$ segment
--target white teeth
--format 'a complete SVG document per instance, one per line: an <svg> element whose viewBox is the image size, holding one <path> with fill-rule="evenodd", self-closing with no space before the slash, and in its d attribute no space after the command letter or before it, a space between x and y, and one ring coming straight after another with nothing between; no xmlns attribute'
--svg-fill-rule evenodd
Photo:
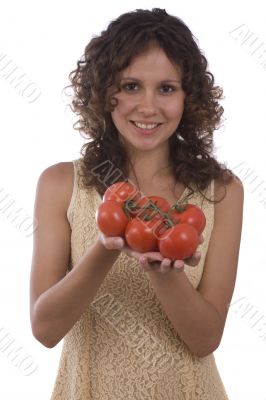
<svg viewBox="0 0 266 400"><path fill-rule="evenodd" d="M136 122L134 122L135 125L140 128L145 129L152 129L158 126L160 124L144 124Z"/></svg>

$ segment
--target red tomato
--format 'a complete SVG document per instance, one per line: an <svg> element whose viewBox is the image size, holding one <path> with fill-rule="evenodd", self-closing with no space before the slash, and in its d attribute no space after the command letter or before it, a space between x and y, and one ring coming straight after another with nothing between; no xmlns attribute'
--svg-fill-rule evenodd
<svg viewBox="0 0 266 400"><path fill-rule="evenodd" d="M132 184L128 182L124 181L120 181L113 184L107 188L103 196L103 202L107 201L108 200L114 200L119 203L124 205L124 202L131 199L131 200L135 200L140 199L141 195L137 188Z"/></svg>
<svg viewBox="0 0 266 400"><path fill-rule="evenodd" d="M170 208L170 206L169 202L165 199L161 197L157 196L149 196L148 198L163 212L167 212Z"/></svg>
<svg viewBox="0 0 266 400"><path fill-rule="evenodd" d="M102 202L99 206L96 212L96 221L98 226L102 233L108 236L123 236L126 228L126 226L129 220L126 215L123 209L122 205L112 200L107 200L109 201Z"/></svg>
<svg viewBox="0 0 266 400"><path fill-rule="evenodd" d="M189 204L185 205L177 206L169 211L169 215L174 224L181 223L185 223L194 226L198 232L199 236L202 233L206 225L206 218L202 210L197 206L193 204Z"/></svg>
<svg viewBox="0 0 266 400"><path fill-rule="evenodd" d="M153 251L158 251L158 241L153 228L153 222L149 221L143 221L137 217L128 222L125 232L125 239L129 247L134 250L143 253Z"/></svg>
<svg viewBox="0 0 266 400"><path fill-rule="evenodd" d="M133 218L134 217L141 216L141 215L143 212L143 208L148 204L149 200L147 196L145 196L140 198L135 201L132 202L132 204L130 204L130 208L129 212L131 217Z"/></svg>
<svg viewBox="0 0 266 400"><path fill-rule="evenodd" d="M163 218L159 211L156 209L158 208L164 213L165 213L170 209L170 205L168 201L165 199L161 197L157 196L145 196L136 201L136 209L131 211L130 214L133 218L137 216L143 220L147 220L153 218Z"/></svg>
<svg viewBox="0 0 266 400"><path fill-rule="evenodd" d="M191 256L195 252L197 247L199 244L199 236L197 230L193 226L186 224L177 224L164 232L158 241L159 250L162 255L166 258L173 260L183 260Z"/></svg>

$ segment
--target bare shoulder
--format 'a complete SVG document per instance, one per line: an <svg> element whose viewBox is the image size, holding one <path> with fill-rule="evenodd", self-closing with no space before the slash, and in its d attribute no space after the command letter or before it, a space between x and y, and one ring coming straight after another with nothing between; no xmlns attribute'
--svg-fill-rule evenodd
<svg viewBox="0 0 266 400"><path fill-rule="evenodd" d="M229 183L223 184L215 178L214 185L214 196L215 200L222 200L214 204L216 218L222 214L224 210L224 208L236 206L237 205L242 207L244 200L244 187L242 182L237 175L233 175Z"/></svg>
<svg viewBox="0 0 266 400"><path fill-rule="evenodd" d="M73 162L60 162L46 168L40 175L38 185L43 184L48 192L49 195L53 197L56 195L62 204L63 210L66 213L71 200L72 193L73 189L74 179L74 169Z"/></svg>

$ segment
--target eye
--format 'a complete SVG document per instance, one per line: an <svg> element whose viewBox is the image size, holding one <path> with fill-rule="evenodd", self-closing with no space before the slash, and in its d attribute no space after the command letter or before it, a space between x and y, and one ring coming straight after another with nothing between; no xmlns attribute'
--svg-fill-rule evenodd
<svg viewBox="0 0 266 400"><path fill-rule="evenodd" d="M120 87L124 90L128 92L133 92L138 90L138 84L135 82L129 82L124 84ZM162 85L159 89L163 94L167 94L176 91L176 89L174 86L168 85Z"/></svg>
<svg viewBox="0 0 266 400"><path fill-rule="evenodd" d="M129 83L127 83L123 85L122 84L122 89L126 90L127 91L134 91L134 88L137 84L133 82Z"/></svg>
<svg viewBox="0 0 266 400"><path fill-rule="evenodd" d="M175 87L168 85L163 85L162 88L166 89L164 88L169 89L165 91L164 89L163 92L164 93L170 93L175 91L177 89Z"/></svg>

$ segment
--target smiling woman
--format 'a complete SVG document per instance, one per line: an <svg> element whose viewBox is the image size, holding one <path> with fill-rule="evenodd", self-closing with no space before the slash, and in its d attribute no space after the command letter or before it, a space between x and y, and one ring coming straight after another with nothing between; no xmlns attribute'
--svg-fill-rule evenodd
<svg viewBox="0 0 266 400"><path fill-rule="evenodd" d="M121 15L98 36L91 39L75 69L69 76L74 93L72 105L80 120L73 126L91 139L81 147L82 157L72 162L55 164L41 174L37 187L34 217L39 221L35 233L31 278L31 319L33 335L44 345L51 348L65 338L57 376L51 400L120 400L124 399L157 400L175 399L224 400L229 399L216 366L213 353L220 344L235 283L242 224L243 202L243 187L237 176L218 162L213 155L213 132L219 125L223 111L218 101L222 96L222 89L214 85L214 77L207 69L207 62L185 22L161 9L157 8L150 10L138 10ZM118 186L126 197L130 186L135 183L135 191L145 195L138 199L139 203L147 196L163 200L170 205L187 200L201 209L207 221L200 238L194 228L194 243L202 255L195 253L183 260L175 260L176 252L167 258L154 246L157 251L140 252L144 247L136 247L134 252L118 234L107 213L105 215L112 237L101 234L96 223L99 209L105 208L103 196L110 184ZM123 205L114 203L112 207L120 212ZM122 227L127 229L132 220Z"/></svg>
<svg viewBox="0 0 266 400"><path fill-rule="evenodd" d="M97 168L100 179L89 172L106 159L106 154L113 154L110 158L114 167L119 169L125 179L129 177L141 188L140 178L142 174L138 169L138 165L145 165L154 173L152 165L157 165L156 172L166 167L165 163L152 159L160 141L162 145L162 135L169 136L169 152L168 156L176 182L190 189L188 197L196 190L202 194L213 179L218 179L221 184L229 184L234 173L217 161L212 154L213 131L219 127L224 108L217 101L222 98L222 89L214 84L213 74L207 70L208 63L205 57L200 51L190 30L179 18L171 16L159 9L153 11L141 10L125 14L111 22L106 30L99 37L94 37L86 47L83 57L77 62L77 68L70 73L71 86L75 94L72 105L79 118L73 127L93 139L82 147L83 162L82 170L86 187L95 186L102 196L106 187L105 168ZM132 127L134 123L149 124L163 124L151 130ZM131 134L131 141L126 139L124 129L117 129L117 124L126 126ZM136 154L131 144L132 139L139 149L145 145L145 153ZM145 18L151 18L149 24ZM152 149L152 140L156 141ZM127 28L132 24L132 29ZM149 179L153 176L151 172Z"/></svg>

